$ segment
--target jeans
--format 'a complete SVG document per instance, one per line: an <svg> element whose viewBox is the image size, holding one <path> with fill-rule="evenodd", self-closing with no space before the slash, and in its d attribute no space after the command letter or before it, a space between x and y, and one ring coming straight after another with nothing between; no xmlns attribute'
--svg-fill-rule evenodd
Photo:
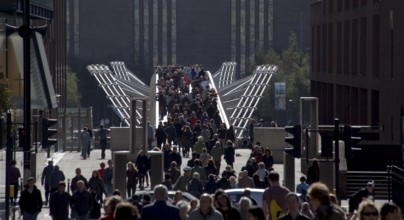
<svg viewBox="0 0 404 220"><path fill-rule="evenodd" d="M104 182L104 187L107 195L110 196L112 195L112 187L113 189L112 184L105 184Z"/></svg>
<svg viewBox="0 0 404 220"><path fill-rule="evenodd" d="M80 215L79 217L79 215L76 211L72 210L71 217L72 220L89 220L89 212L83 215Z"/></svg>
<svg viewBox="0 0 404 220"><path fill-rule="evenodd" d="M23 215L23 220L36 220L39 213L32 214L30 213L24 212Z"/></svg>

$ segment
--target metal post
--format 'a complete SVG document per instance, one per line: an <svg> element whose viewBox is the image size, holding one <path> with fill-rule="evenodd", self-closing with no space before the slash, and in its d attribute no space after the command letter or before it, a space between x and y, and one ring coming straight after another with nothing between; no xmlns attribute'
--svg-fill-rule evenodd
<svg viewBox="0 0 404 220"><path fill-rule="evenodd" d="M34 137L35 145L35 154L39 153L38 152L38 129L39 129L38 125L39 125L37 120L35 120L34 124L35 130L34 135L35 139Z"/></svg>
<svg viewBox="0 0 404 220"><path fill-rule="evenodd" d="M391 199L391 177L392 165L388 165L387 168L387 172L388 188L388 200L390 203Z"/></svg>
<svg viewBox="0 0 404 220"><path fill-rule="evenodd" d="M10 183L9 179L10 173L11 164L12 156L12 150L11 152L12 144L11 125L11 113L9 112L7 112L6 123L7 138L6 155L6 197L5 201L6 213L6 219L9 219L10 211L9 206L10 208Z"/></svg>
<svg viewBox="0 0 404 220"><path fill-rule="evenodd" d="M306 164L309 164L309 158L310 160L309 155L309 131L307 127L305 130L305 140L306 144L305 142L306 148Z"/></svg>
<svg viewBox="0 0 404 220"><path fill-rule="evenodd" d="M339 120L340 119L336 118L334 120L334 131L335 149L335 183L336 193L337 201L340 197L339 178L339 166L340 162L339 151Z"/></svg>
<svg viewBox="0 0 404 220"><path fill-rule="evenodd" d="M23 147L24 151L24 174L27 175L31 175L30 168L30 158L31 154L30 150L31 144L31 130L30 126L31 122L31 102L30 91L31 93L30 84L30 40L31 36L29 35L23 37L23 61L24 83L24 127L26 135L25 136L25 146ZM23 24L30 26L30 0L24 0L23 7L24 5L23 18ZM26 179L29 176L25 176Z"/></svg>

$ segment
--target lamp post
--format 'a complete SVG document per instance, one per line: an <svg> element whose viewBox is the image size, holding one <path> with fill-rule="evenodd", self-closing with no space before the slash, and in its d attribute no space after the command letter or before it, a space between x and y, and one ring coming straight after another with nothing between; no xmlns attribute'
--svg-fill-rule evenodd
<svg viewBox="0 0 404 220"><path fill-rule="evenodd" d="M287 124L290 125L294 124L293 123L293 110L292 106L293 104L293 99L288 99L289 107L288 106L290 113L290 118Z"/></svg>
<svg viewBox="0 0 404 220"><path fill-rule="evenodd" d="M24 91L23 95L24 95L23 101L24 111L24 127L26 134L31 134L31 126L30 128L31 120L31 99L30 92L31 88L30 83L30 70L31 72L30 65L31 65L30 60L30 38L32 33L32 29L30 25L30 0L23 0L23 25L19 27L18 33L23 39L23 65ZM31 140L30 135L25 135L25 145L23 149L24 153L24 178L26 179L32 175L31 170Z"/></svg>

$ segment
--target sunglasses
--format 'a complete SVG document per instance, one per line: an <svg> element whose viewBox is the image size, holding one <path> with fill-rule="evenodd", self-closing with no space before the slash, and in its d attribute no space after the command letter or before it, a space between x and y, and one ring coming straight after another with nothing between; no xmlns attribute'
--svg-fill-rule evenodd
<svg viewBox="0 0 404 220"><path fill-rule="evenodd" d="M376 212L363 212L362 215L365 216L378 216L378 213Z"/></svg>

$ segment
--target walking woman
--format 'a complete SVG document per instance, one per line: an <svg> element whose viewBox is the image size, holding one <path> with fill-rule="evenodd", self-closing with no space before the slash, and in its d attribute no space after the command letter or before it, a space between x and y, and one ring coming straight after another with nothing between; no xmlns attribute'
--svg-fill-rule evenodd
<svg viewBox="0 0 404 220"><path fill-rule="evenodd" d="M129 162L127 166L128 168L126 173L127 175L127 193L128 197L131 197L136 191L136 187L138 179L138 172L133 163L131 162Z"/></svg>

